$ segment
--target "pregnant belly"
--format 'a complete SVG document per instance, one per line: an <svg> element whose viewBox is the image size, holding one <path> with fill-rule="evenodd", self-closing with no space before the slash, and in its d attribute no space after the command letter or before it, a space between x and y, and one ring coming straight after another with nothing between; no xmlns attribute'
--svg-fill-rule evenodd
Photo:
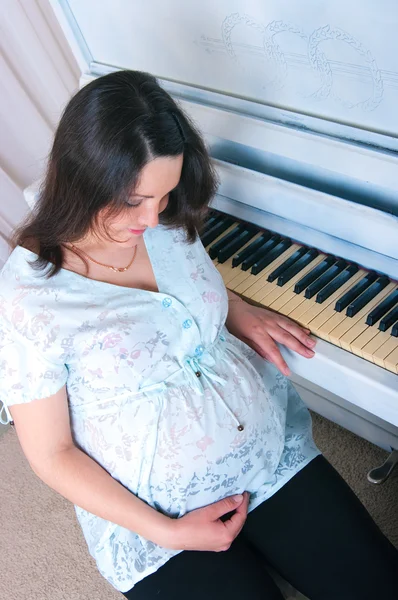
<svg viewBox="0 0 398 600"><path fill-rule="evenodd" d="M251 362L234 349L208 361L208 368L212 368L219 380L207 377L204 370L199 382L190 371L182 368L165 388L126 397L122 400L118 397L106 404L89 408L73 420L75 438L84 450L132 492L152 506L171 516L179 516L233 494L245 491L255 492L257 488L273 480L283 450L285 437L286 388L279 385L274 376L264 378Z"/></svg>
<svg viewBox="0 0 398 600"><path fill-rule="evenodd" d="M221 388L204 387L204 394L196 394L183 386L169 392L167 396L160 399L162 409L156 428L148 439L136 491L137 495L159 510L173 516L181 516L187 512L214 502L227 496L247 490L252 492L268 481L272 482L284 446L285 432L285 411L260 387L254 398L252 385L249 390L246 379Z"/></svg>

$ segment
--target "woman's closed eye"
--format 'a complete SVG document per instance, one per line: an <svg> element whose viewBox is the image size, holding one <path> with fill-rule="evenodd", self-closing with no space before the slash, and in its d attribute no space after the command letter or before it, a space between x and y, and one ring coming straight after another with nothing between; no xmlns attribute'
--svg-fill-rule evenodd
<svg viewBox="0 0 398 600"><path fill-rule="evenodd" d="M126 201L126 205L129 207L137 207L141 205L143 201L143 199L139 199L137 200L128 200ZM161 200L162 203L164 200L168 200L171 192L170 192L164 196Z"/></svg>

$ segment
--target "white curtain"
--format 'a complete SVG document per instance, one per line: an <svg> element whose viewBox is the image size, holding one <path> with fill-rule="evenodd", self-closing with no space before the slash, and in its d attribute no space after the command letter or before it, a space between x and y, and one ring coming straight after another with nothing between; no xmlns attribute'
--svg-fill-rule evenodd
<svg viewBox="0 0 398 600"><path fill-rule="evenodd" d="M28 209L23 196L23 189L41 177L55 128L62 110L73 93L77 90L80 71L61 29L47 0L0 0L0 269L4 263L9 253L8 241L12 231L25 215Z"/></svg>

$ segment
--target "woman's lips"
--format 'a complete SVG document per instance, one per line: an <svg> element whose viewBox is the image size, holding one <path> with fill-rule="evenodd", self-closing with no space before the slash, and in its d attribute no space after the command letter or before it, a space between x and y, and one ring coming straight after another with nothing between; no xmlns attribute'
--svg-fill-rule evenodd
<svg viewBox="0 0 398 600"><path fill-rule="evenodd" d="M144 233L145 229L138 230L134 229L130 229L129 227L128 231L135 235L140 235Z"/></svg>

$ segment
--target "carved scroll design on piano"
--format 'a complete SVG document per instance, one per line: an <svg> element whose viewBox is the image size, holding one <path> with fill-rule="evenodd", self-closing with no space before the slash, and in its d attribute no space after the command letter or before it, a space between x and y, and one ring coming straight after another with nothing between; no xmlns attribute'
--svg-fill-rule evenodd
<svg viewBox="0 0 398 600"><path fill-rule="evenodd" d="M313 71L319 76L321 83L320 87L308 97L321 101L326 99L330 96L347 109L358 108L364 111L373 111L383 101L384 87L382 74L371 52L359 41L349 33L339 28L326 25L318 28L309 35L300 28L291 23L283 21L273 21L265 26L246 14L232 13L225 18L221 27L222 42L228 54L233 60L238 61L238 54L232 39L233 30L239 25L244 25L255 30L262 35L262 46L261 50L265 56L275 67L276 75L265 83L275 89L281 89L285 84L289 74L289 62L281 47L276 41L276 36L285 32L295 34L307 42L307 54L305 58ZM372 89L370 94L366 99L353 102L343 98L333 89L334 80L332 66L324 51L321 49L322 43L329 40L334 40L348 45L355 50L364 61L365 66L348 63L347 67L354 67L361 70L361 75L370 78ZM252 44L251 49L258 52L259 48Z"/></svg>
<svg viewBox="0 0 398 600"><path fill-rule="evenodd" d="M234 60L238 59L231 39L232 30L239 24L243 23L248 26L256 29L263 35L263 51L275 65L277 69L277 75L273 80L267 81L267 85L271 84L276 88L282 87L288 74L288 66L285 55L274 39L277 34L284 32L288 32L296 34L308 41L308 36L300 29L291 24L280 21L274 21L270 23L265 27L257 22L246 14L241 15L238 12L226 17L222 25L222 38L229 54Z"/></svg>
<svg viewBox="0 0 398 600"><path fill-rule="evenodd" d="M320 98L325 98L330 94L347 108L360 107L366 110L374 110L380 103L383 97L384 89L380 71L371 53L358 41L352 36L346 32L338 28L332 28L328 25L319 28L313 32L309 40L308 52L311 65L314 69L318 70L320 74L322 82L321 88L315 93L313 97ZM369 98L361 102L353 103L346 101L332 91L333 79L332 69L328 60L323 52L320 52L319 47L322 42L331 39L342 41L355 49L364 59L369 69L372 78L373 92Z"/></svg>

